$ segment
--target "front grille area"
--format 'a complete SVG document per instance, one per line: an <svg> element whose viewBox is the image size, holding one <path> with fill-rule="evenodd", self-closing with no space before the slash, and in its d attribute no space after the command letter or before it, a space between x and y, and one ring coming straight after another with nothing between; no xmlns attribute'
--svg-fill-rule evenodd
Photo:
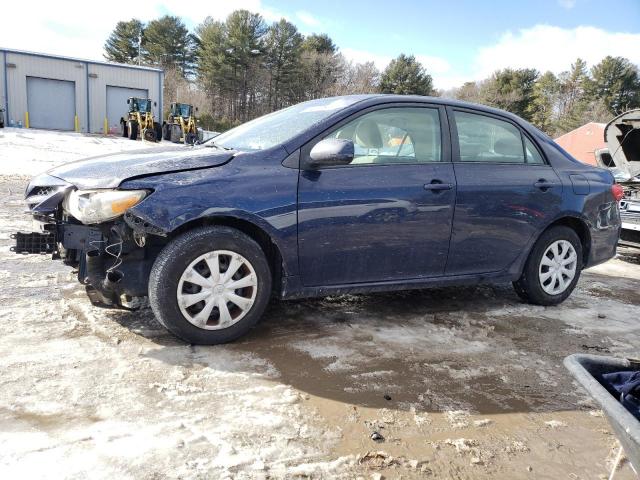
<svg viewBox="0 0 640 480"><path fill-rule="evenodd" d="M36 187L30 192L29 197L36 196L41 196L45 197L50 195L55 192L58 187L48 186L39 186L37 187Z"/></svg>

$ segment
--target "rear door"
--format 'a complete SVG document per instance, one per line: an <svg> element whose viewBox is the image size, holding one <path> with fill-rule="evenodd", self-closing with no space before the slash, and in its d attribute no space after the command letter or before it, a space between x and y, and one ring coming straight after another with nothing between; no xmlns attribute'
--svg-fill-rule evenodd
<svg viewBox="0 0 640 480"><path fill-rule="evenodd" d="M453 161L457 183L457 195L450 251L446 269L446 275L472 274L496 272L506 269L516 260L531 238L560 211L562 187L560 179L531 139L513 122L508 118L465 109L448 108L452 131Z"/></svg>
<svg viewBox="0 0 640 480"><path fill-rule="evenodd" d="M383 106L355 115L319 137L302 149L301 156L307 155L315 143L324 138L340 138L354 140L356 156L350 165L301 172L299 182L298 231L300 269L304 286L314 286L376 282L439 276L443 275L448 251L455 194L455 180L450 159L450 142L444 107L433 106Z"/></svg>

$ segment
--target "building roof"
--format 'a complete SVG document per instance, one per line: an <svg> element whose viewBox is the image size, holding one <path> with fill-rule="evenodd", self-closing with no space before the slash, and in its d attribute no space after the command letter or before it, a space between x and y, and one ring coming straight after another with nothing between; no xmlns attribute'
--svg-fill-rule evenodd
<svg viewBox="0 0 640 480"><path fill-rule="evenodd" d="M119 63L78 58L45 53L26 51L0 47L0 52L25 55L45 58L58 59L85 63L97 65L102 65L123 68L144 70L148 71L163 72L162 69L151 67L126 64Z"/></svg>
<svg viewBox="0 0 640 480"><path fill-rule="evenodd" d="M575 158L584 163L592 165L597 165L595 155L595 151L606 147L604 136L604 131L606 124L602 123L590 122L561 136L554 140L558 144Z"/></svg>

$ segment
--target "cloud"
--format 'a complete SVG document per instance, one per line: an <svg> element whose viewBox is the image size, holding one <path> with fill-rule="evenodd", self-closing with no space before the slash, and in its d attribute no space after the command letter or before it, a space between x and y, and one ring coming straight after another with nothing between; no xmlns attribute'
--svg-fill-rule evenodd
<svg viewBox="0 0 640 480"><path fill-rule="evenodd" d="M305 25L309 27L316 27L322 24L318 19L308 12L304 11L296 11L296 17Z"/></svg>
<svg viewBox="0 0 640 480"><path fill-rule="evenodd" d="M607 55L625 57L634 63L640 64L640 33L625 33L609 32L596 27L584 26L568 29L547 25L537 25L530 28L522 29L514 33L509 31L503 34L496 44L480 48L475 58L473 79L484 79L496 70L508 67L515 68L534 68L542 72L549 70L556 73L566 70L579 57L585 60L589 66L596 64Z"/></svg>
<svg viewBox="0 0 640 480"><path fill-rule="evenodd" d="M572 9L575 5L576 4L576 0L558 0L558 4L562 7L568 10Z"/></svg>

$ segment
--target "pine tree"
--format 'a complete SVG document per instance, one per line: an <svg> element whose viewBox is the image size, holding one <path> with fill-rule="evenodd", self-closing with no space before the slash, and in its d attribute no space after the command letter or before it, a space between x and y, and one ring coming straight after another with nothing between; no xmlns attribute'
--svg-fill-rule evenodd
<svg viewBox="0 0 640 480"><path fill-rule="evenodd" d="M117 23L115 28L109 36L104 45L105 52L104 57L109 61L130 64L140 63L139 53L143 53L140 47L140 43L144 26L142 22L136 19L128 21L121 21Z"/></svg>
<svg viewBox="0 0 640 480"><path fill-rule="evenodd" d="M621 57L615 57L607 56L598 64L591 69L592 79L589 86L589 93L594 97L602 100L613 116L617 115L626 111L640 106L640 77L638 71L638 67L632 64L628 59Z"/></svg>
<svg viewBox="0 0 640 480"><path fill-rule="evenodd" d="M565 133L574 129L588 122L589 118L586 114L589 109L589 100L587 93L590 81L587 70L586 62L579 58L571 65L570 70L559 75L559 88L557 133Z"/></svg>
<svg viewBox="0 0 640 480"><path fill-rule="evenodd" d="M555 105L557 104L558 94L560 86L557 78L552 72L548 71L535 82L532 95L531 102L528 108L531 122L541 130L550 135L555 134L555 124L556 118Z"/></svg>
<svg viewBox="0 0 640 480"><path fill-rule="evenodd" d="M483 103L508 111L529 120L531 116L529 108L533 98L534 88L538 73L535 69L512 69L508 68L496 72L486 81L482 83L480 90L480 95Z"/></svg>
<svg viewBox="0 0 640 480"><path fill-rule="evenodd" d="M144 31L143 40L144 53L143 57L147 63L165 68L177 68L185 76L191 75L194 71L196 56L196 48L197 40L195 36L191 34L179 17L166 15L158 19L150 21Z"/></svg>
<svg viewBox="0 0 640 480"><path fill-rule="evenodd" d="M326 34L311 34L304 39L302 47L305 51L310 52L314 52L320 54L327 54L332 55L336 53L338 49L330 37Z"/></svg>
<svg viewBox="0 0 640 480"><path fill-rule="evenodd" d="M410 95L432 95L434 92L432 84L432 78L425 70L421 63L417 61L413 55L408 56L404 54L400 54L396 59L392 60L382 74L380 85L380 93L388 93Z"/></svg>
<svg viewBox="0 0 640 480"><path fill-rule="evenodd" d="M270 109L279 109L296 101L296 92L299 81L301 65L301 57L303 38L295 26L284 19L270 26L266 38L265 65L269 73L269 82L268 101Z"/></svg>

